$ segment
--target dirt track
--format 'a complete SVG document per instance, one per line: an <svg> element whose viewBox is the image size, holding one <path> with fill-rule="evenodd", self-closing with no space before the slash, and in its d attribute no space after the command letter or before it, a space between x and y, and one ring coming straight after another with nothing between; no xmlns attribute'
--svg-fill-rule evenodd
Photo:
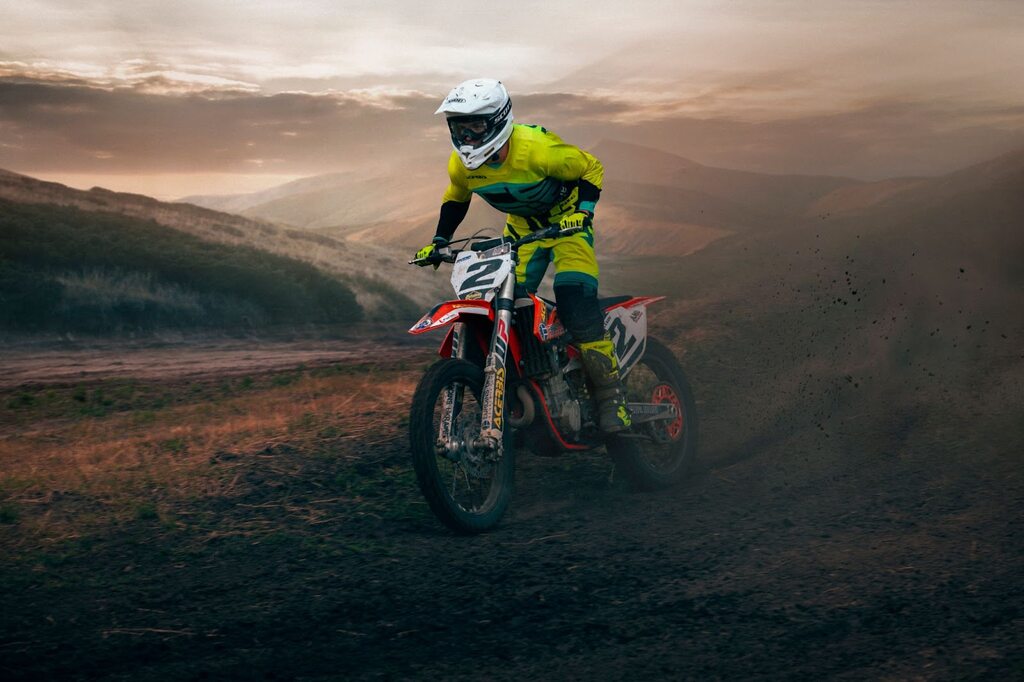
<svg viewBox="0 0 1024 682"><path fill-rule="evenodd" d="M651 496L631 493L600 454L547 460L522 452L513 511L500 530L478 538L452 537L417 504L401 428L382 428L373 439L335 439L329 457L315 456L284 441L257 452L214 455L211 466L236 466L239 494L176 507L177 529L143 517L3 566L0 669L5 679L690 679L1021 679L1024 675L1024 551L1019 521L1024 515L1024 495L1013 430L965 431L944 416L893 414L879 420L854 416L824 432L782 426L737 442L732 412L705 399L703 466L685 487ZM231 350L214 356L218 372L251 371L275 356ZM89 514L98 502L66 494L47 501L52 514ZM261 536L208 533L209 528L234 528L258 523L278 530ZM215 382L185 354L166 363ZM140 356L126 365L105 364L116 373L152 365ZM2 537L11 548L17 527L8 525ZM389 512L407 498L413 511ZM88 356L89 367L105 366L101 356ZM734 380L720 367L715 379ZM695 381L709 395L706 376Z"/></svg>
<svg viewBox="0 0 1024 682"><path fill-rule="evenodd" d="M64 348L40 348L30 345L8 349L0 366L0 390L27 384L64 384L115 379L160 380L199 379L220 376L234 376L299 366L319 366L369 357L384 350L390 357L401 358L422 348L404 343L381 344L368 341L219 341L210 340L196 343L141 343L133 345L102 343L83 345L66 344Z"/></svg>

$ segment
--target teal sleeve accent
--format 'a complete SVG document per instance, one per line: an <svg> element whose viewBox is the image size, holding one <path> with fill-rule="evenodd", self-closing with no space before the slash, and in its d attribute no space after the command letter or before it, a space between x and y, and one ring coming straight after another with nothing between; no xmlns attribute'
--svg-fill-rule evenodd
<svg viewBox="0 0 1024 682"><path fill-rule="evenodd" d="M579 204L579 210L587 211L593 214L595 212L596 202L592 201L581 201Z"/></svg>
<svg viewBox="0 0 1024 682"><path fill-rule="evenodd" d="M594 236L593 227L591 224L581 235L583 239L587 242L592 249L594 246Z"/></svg>

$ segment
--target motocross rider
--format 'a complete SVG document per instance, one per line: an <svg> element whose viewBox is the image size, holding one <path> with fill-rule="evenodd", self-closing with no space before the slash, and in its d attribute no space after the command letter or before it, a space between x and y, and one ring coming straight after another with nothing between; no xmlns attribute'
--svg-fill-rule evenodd
<svg viewBox="0 0 1024 682"><path fill-rule="evenodd" d="M593 245L593 215L601 190L604 168L594 156L562 140L541 126L514 124L509 94L500 81L480 78L468 80L453 88L435 113L445 113L454 150L448 161L449 186L442 199L439 221L431 244L417 252L416 259L427 259L432 253L450 254L449 241L467 214L472 194L479 194L490 206L508 214L504 234L515 239L553 224L562 228L583 227L582 231L566 237L530 243L520 247L516 279L531 292L536 292L549 263L555 263L554 289L559 316L581 353L582 363L598 400L599 427L606 432L618 432L631 425L613 344L604 329L604 316L598 302L598 266Z"/></svg>

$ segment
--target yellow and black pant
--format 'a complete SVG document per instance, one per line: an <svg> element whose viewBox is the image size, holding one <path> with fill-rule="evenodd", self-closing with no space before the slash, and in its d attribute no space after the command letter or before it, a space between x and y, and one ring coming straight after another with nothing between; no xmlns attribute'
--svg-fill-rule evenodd
<svg viewBox="0 0 1024 682"><path fill-rule="evenodd" d="M560 319L577 344L598 341L604 338L603 314L597 300L599 270L594 249L593 226L583 231L566 237L538 241L520 247L516 273L517 281L532 293L536 292L549 266L553 263L555 272L553 285ZM519 238L524 236L507 224L505 234L510 237Z"/></svg>

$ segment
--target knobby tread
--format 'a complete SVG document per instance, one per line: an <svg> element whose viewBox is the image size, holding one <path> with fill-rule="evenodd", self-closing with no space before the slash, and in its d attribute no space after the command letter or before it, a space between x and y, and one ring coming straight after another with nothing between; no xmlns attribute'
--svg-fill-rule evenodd
<svg viewBox="0 0 1024 682"><path fill-rule="evenodd" d="M504 456L498 466L497 481L493 484L499 487L493 502L485 511L477 513L461 509L446 492L446 487L439 474L434 451L435 434L434 423L434 408L444 388L455 381L462 381L479 402L484 381L482 368L465 360L446 358L438 361L428 369L419 382L412 401L410 416L410 447L417 480L430 508L437 518L454 531L464 534L476 534L492 529L501 521L510 503L514 481L514 453L512 448L511 429L506 429L505 435Z"/></svg>

